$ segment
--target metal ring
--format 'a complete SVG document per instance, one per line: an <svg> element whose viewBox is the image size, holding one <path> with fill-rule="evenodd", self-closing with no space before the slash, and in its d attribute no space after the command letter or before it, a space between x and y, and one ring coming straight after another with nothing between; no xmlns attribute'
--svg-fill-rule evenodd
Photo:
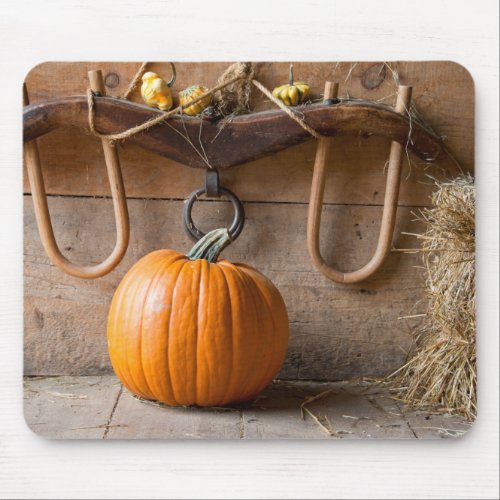
<svg viewBox="0 0 500 500"><path fill-rule="evenodd" d="M231 226L227 229L233 241L238 237L242 230L244 225L245 215L243 205L241 201L233 192L228 189L223 187L219 187L219 192L230 200L234 209L234 217ZM184 225L189 237L194 241L200 240L205 234L196 227L192 219L191 211L195 201L197 201L199 196L206 193L206 188L202 187L192 192L185 201L183 211L183 219Z"/></svg>

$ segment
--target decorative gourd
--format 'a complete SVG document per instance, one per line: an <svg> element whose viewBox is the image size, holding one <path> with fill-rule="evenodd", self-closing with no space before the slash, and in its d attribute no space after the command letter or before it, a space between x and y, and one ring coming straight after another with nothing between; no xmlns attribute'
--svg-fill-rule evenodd
<svg viewBox="0 0 500 500"><path fill-rule="evenodd" d="M310 88L308 84L303 82L293 82L293 65L290 65L289 82L288 84L277 87L272 92L273 96L279 99L288 106L295 106L305 101L305 100L309 94Z"/></svg>
<svg viewBox="0 0 500 500"><path fill-rule="evenodd" d="M218 259L219 254L231 241L227 229L218 229L209 233L198 242L187 255L168 249L153 252L140 259L127 273L116 290L109 313L107 330L110 359L116 374L128 390L137 396L175 406L182 405L219 406L251 400L270 383L281 367L286 353L288 337L288 321L286 308L280 293L270 280L249 266Z"/></svg>
<svg viewBox="0 0 500 500"><path fill-rule="evenodd" d="M184 105L208 92L209 89L203 86L193 85L179 92L179 101L181 105ZM207 97L188 107L183 109L183 113L191 116L195 116L199 114L210 104L211 100L211 96L207 96Z"/></svg>
<svg viewBox="0 0 500 500"><path fill-rule="evenodd" d="M172 77L167 84L158 74L151 72L146 72L142 77L141 95L145 103L149 106L158 108L164 111L168 110L172 107L173 103L171 88L176 79L176 71L174 63L170 63L172 68Z"/></svg>

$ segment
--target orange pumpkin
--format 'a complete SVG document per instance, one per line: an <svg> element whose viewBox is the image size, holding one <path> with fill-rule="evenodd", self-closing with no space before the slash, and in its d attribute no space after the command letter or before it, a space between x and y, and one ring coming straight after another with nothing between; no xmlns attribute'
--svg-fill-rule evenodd
<svg viewBox="0 0 500 500"><path fill-rule="evenodd" d="M226 229L219 229L209 233L199 241L187 255L168 249L155 251L140 259L127 273L116 290L110 309L107 328L109 353L115 373L129 391L145 399L160 401L168 405L219 406L251 400L270 383L280 369L286 353L288 337L288 321L286 308L280 293L270 280L249 266L218 259L219 253L232 241Z"/></svg>

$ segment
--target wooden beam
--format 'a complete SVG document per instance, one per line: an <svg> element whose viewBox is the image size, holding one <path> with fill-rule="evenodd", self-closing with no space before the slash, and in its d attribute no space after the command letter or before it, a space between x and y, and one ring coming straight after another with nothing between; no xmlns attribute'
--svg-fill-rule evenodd
<svg viewBox="0 0 500 500"><path fill-rule="evenodd" d="M311 139L311 135L279 109L238 116L224 122L185 116L175 116L143 133L132 136L128 140L156 153L191 167L204 168L209 163L212 167L223 168L244 163L306 141ZM377 135L400 143L426 161L433 161L439 156L441 149L441 139L432 134L416 121L398 113L388 106L367 101L343 101L337 105L312 104L296 108L305 121L321 134L328 136L360 136L364 138ZM59 127L71 125L88 130L88 104L85 96L74 96L54 99L27 106L24 110L24 141L31 141ZM119 132L142 123L160 114L159 110L125 100L107 97L95 97L95 121L97 130L106 134Z"/></svg>

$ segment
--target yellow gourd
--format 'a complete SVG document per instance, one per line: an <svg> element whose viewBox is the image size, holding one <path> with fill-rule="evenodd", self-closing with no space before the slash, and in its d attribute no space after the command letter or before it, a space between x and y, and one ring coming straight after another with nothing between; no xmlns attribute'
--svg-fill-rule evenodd
<svg viewBox="0 0 500 500"><path fill-rule="evenodd" d="M290 65L289 82L288 84L277 87L272 92L273 96L282 101L286 106L295 106L305 101L309 94L310 88L308 84L303 82L293 82L293 65Z"/></svg>
<svg viewBox="0 0 500 500"><path fill-rule="evenodd" d="M176 78L176 71L174 63L170 63L172 68L172 77L169 82L165 82L159 75L153 72L146 72L142 77L141 95L145 103L149 106L158 108L163 111L167 111L172 107L173 103L171 88Z"/></svg>
<svg viewBox="0 0 500 500"><path fill-rule="evenodd" d="M181 105L184 105L208 92L209 89L203 86L193 85L179 92L179 101ZM207 96L207 97L190 106L183 109L183 113L191 116L195 116L199 114L210 104L211 100L211 96Z"/></svg>

